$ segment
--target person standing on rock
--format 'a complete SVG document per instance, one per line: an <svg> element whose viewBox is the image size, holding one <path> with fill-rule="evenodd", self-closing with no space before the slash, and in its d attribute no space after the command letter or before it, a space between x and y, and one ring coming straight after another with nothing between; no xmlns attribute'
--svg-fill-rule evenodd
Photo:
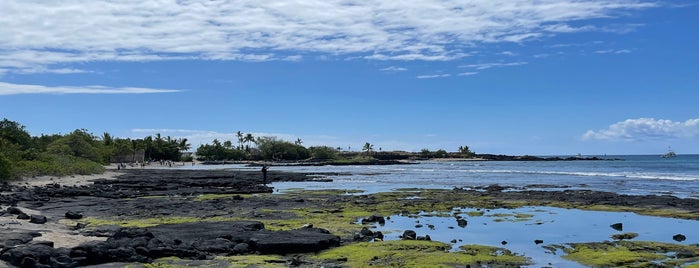
<svg viewBox="0 0 699 268"><path fill-rule="evenodd" d="M263 165L262 169L261 170L263 177L263 185L266 185L267 179L267 173L268 167L267 165Z"/></svg>

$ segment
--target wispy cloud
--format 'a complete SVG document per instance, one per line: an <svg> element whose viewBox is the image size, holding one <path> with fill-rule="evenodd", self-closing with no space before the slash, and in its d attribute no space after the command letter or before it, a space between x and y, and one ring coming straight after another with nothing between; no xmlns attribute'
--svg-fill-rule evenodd
<svg viewBox="0 0 699 268"><path fill-rule="evenodd" d="M0 95L38 94L139 94L162 93L180 92L180 90L166 89L139 88L135 87L123 87L119 88L115 87L93 86L76 87L70 86L58 86L54 87L38 85L15 84L0 82Z"/></svg>
<svg viewBox="0 0 699 268"><path fill-rule="evenodd" d="M529 63L527 62L517 62L501 63L497 62L499 63L486 63L474 64L462 65L458 67L465 68L469 68L479 70L483 70L493 68L505 67L516 66L525 65Z"/></svg>
<svg viewBox="0 0 699 268"><path fill-rule="evenodd" d="M595 51L595 53L600 54L627 54L632 52L631 50L627 49L610 49L608 50L599 50Z"/></svg>
<svg viewBox="0 0 699 268"><path fill-rule="evenodd" d="M470 76L478 74L478 72L461 72L463 73L459 73L458 76Z"/></svg>
<svg viewBox="0 0 699 268"><path fill-rule="evenodd" d="M416 78L421 79L427 79L440 78L444 78L452 76L449 74L434 74L432 75L420 75L416 76Z"/></svg>
<svg viewBox="0 0 699 268"><path fill-rule="evenodd" d="M675 138L682 138L695 137L699 136L699 118L694 119L690 119L684 122L677 122L669 120L649 118L640 118L636 119L630 119L610 125L608 128L596 131L590 130L581 136L585 140L621 140L625 141L648 140Z"/></svg>
<svg viewBox="0 0 699 268"><path fill-rule="evenodd" d="M399 72L406 71L409 69L402 67L394 66L390 66L385 68L380 69L381 71L388 72Z"/></svg>
<svg viewBox="0 0 699 268"><path fill-rule="evenodd" d="M606 23L635 11L659 6L658 1L646 0L549 0L544 4L528 0L478 0L463 2L434 0L416 1L346 1L342 0L274 1L243 0L239 1L131 1L81 0L45 1L3 0L0 4L0 69L29 72L43 66L98 61L146 61L186 59L241 60L245 61L300 60L297 54L305 55L310 53L334 56L349 56L378 60L452 60L465 57L471 45L511 42L521 42L563 34L584 31L631 31L638 26L620 24L611 28L591 19L606 18Z"/></svg>

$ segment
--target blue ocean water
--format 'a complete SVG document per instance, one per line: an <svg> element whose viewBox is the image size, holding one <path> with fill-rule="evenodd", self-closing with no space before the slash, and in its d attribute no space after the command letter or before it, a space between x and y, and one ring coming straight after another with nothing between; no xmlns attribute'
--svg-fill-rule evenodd
<svg viewBox="0 0 699 268"><path fill-rule="evenodd" d="M674 158L662 158L657 155L638 155L598 156L610 160L592 161L436 161L426 161L411 165L298 167L272 167L278 170L313 172L338 172L344 175L332 176L333 182L275 183L271 185L280 191L289 188L324 189L350 189L363 190L367 193L388 191L403 188L435 188L448 189L456 187L470 188L495 184L517 188L553 190L574 189L585 189L637 195L671 195L682 197L699 198L699 155L679 155Z"/></svg>

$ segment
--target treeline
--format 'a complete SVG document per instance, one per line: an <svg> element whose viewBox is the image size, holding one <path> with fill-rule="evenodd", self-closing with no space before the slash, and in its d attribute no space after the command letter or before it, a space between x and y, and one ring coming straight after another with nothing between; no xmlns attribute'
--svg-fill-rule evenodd
<svg viewBox="0 0 699 268"><path fill-rule="evenodd" d="M250 134L242 135L238 132L239 139L236 147L232 141L227 141L221 142L215 138L211 144L206 144L200 145L196 151L197 160L204 161L246 160L296 161L301 160L306 160L311 158L327 160L338 158L339 149L323 146L316 146L307 148L302 145L302 141L298 138L294 143L285 141L275 137L264 136L255 138Z"/></svg>
<svg viewBox="0 0 699 268"><path fill-rule="evenodd" d="M57 134L36 136L31 136L21 124L4 118L0 123L0 180L16 177L46 175L92 174L104 172L104 165L116 159L125 159L131 162L147 160L165 160L178 161L182 160L180 152L191 148L186 139L174 139L170 137L163 137L159 134L154 137L150 136L141 139L113 138L109 133L105 133L101 136L96 136L83 129L79 129L64 135Z"/></svg>
<svg viewBox="0 0 699 268"><path fill-rule="evenodd" d="M99 136L93 135L83 128L64 135L57 134L36 136L30 136L23 125L4 118L0 123L0 180L16 177L46 175L90 174L103 172L105 164L116 162L144 162L165 160L176 161L193 161L192 156L183 157L181 153L191 149L187 139L164 137L158 134L140 139L116 138L106 132ZM327 146L303 147L301 139L291 142L268 136L258 137L237 131L237 142L215 140L210 144L202 144L196 150L197 160L213 162L243 160L288 161L310 160L328 164L375 163L375 161L456 157L472 157L476 155L466 146L460 146L458 152L448 153L444 150L431 151L424 148L420 153L397 152L375 152L373 144L366 142L360 152L350 152Z"/></svg>

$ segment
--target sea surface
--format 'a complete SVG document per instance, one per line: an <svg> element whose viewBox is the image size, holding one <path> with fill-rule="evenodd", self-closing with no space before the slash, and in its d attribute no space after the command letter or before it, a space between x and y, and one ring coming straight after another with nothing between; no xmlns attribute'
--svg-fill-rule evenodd
<svg viewBox="0 0 699 268"><path fill-rule="evenodd" d="M610 160L589 161L424 161L409 165L365 166L282 167L271 167L278 170L306 172L338 172L344 175L332 176L333 182L281 182L271 184L278 190L293 188L316 189L343 189L362 190L366 193L384 192L404 188L433 188L442 189L479 187L494 184L521 189L559 190L572 189L580 189L595 190L635 195L671 195L683 198L699 198L699 155L679 155L674 158L662 158L657 155L635 155L629 156L620 155L616 156L596 156Z"/></svg>

